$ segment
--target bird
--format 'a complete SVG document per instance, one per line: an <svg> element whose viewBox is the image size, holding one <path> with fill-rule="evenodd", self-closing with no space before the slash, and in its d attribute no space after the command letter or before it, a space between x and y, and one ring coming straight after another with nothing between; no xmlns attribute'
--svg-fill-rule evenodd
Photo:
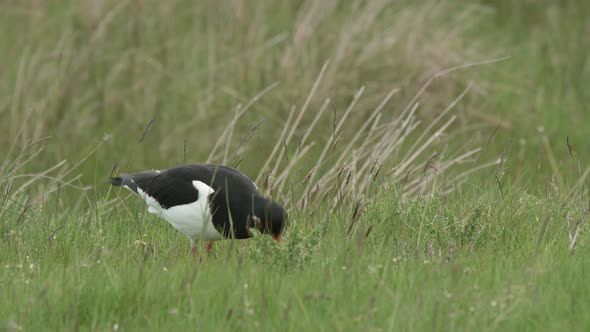
<svg viewBox="0 0 590 332"><path fill-rule="evenodd" d="M211 253L213 241L228 239L246 239L253 236L253 229L272 236L278 244L281 240L281 235L287 223L288 217L287 211L283 206L262 194L252 180L236 169L220 164L194 164L171 167L167 169L144 171L137 173L122 173L108 180L114 186L121 186L136 194L147 204L148 212L165 219L173 228L187 236L190 241L192 254L195 260L201 259L196 244L200 240L204 240L207 254Z"/></svg>

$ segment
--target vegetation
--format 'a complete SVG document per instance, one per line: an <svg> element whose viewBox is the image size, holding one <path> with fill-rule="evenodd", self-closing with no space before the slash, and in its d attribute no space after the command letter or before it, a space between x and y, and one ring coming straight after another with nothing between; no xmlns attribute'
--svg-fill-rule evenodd
<svg viewBox="0 0 590 332"><path fill-rule="evenodd" d="M589 206L588 106L590 94L585 85L590 77L588 6L585 2L439 1L239 1L201 2L174 0L170 1L8 1L0 4L0 203L0 327L9 330L161 330L175 328L207 330L373 330L589 330L590 288L585 279L590 251L587 228ZM105 180L113 173L215 161L237 167L290 210L290 225L280 246L264 235L247 241L228 241L217 243L213 254L204 264L193 264L187 240L163 221L149 215L139 199L109 187Z"/></svg>

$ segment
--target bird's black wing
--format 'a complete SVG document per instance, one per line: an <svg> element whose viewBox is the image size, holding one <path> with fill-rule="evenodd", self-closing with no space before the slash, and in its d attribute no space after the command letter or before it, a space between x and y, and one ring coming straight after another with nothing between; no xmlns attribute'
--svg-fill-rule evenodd
<svg viewBox="0 0 590 332"><path fill-rule="evenodd" d="M233 168L224 165L212 164L205 164L203 165L194 165L207 169L211 173L212 177L219 175L225 179L228 179L228 182L233 186L239 186L242 190L253 191L258 192L258 188L252 180L245 175L239 171Z"/></svg>
<svg viewBox="0 0 590 332"><path fill-rule="evenodd" d="M212 187L215 192L210 199L213 218L212 222L217 230L221 232L225 237L231 237L240 239L250 237L249 227L248 223L252 222L251 217L253 214L253 202L255 198L261 196L253 181L242 173L232 168L226 166L213 164L207 164L205 165L195 165L189 166L195 174L206 175L201 181Z"/></svg>
<svg viewBox="0 0 590 332"><path fill-rule="evenodd" d="M200 181L211 187L215 191L210 200L213 226L226 237L243 238L251 237L248 231L250 219L253 214L253 201L261 196L254 183L246 176L240 172L227 166L211 164L202 164L200 165L189 165L179 166L160 171L152 171L133 174L122 174L118 177L110 180L113 185L124 185L139 194L138 188L154 198L165 209L178 205L190 204L199 198L199 191L193 186L193 181Z"/></svg>
<svg viewBox="0 0 590 332"><path fill-rule="evenodd" d="M183 172L165 170L163 171L150 171L132 174L122 174L118 177L110 179L111 183L118 186L123 185L139 195L139 189L156 200L163 208L167 209L174 206L188 204L196 201L199 198L197 189L193 186L190 175Z"/></svg>

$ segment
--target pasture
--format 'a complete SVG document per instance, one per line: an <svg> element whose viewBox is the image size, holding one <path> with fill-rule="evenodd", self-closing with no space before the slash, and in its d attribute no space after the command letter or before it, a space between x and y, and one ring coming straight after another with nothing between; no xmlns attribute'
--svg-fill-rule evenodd
<svg viewBox="0 0 590 332"><path fill-rule="evenodd" d="M589 4L583 2L521 1L340 1L336 0L278 1L62 1L3 1L0 8L0 327L8 331L262 330L293 331L585 331L590 329L589 240L588 236L590 104ZM106 180L113 174L205 162L221 163L238 168L289 210L290 220L281 245L266 236L217 243L211 256L200 264L193 263L187 238L147 211L144 203L129 192L111 188Z"/></svg>

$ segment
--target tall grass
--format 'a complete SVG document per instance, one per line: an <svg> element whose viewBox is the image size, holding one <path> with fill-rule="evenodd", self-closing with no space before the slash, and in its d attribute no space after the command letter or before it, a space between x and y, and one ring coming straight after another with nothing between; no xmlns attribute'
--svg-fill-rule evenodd
<svg viewBox="0 0 590 332"><path fill-rule="evenodd" d="M92 1L84 3L38 3L6 5L4 25L27 32L26 42L16 41L0 62L8 76L2 92L8 102L2 111L8 119L0 124L9 135L4 137L3 145L28 149L27 142L45 141L43 148L37 151L34 162L18 165L23 174L42 174L55 165L64 168L49 191L36 187L43 196L66 185L86 188L102 182L115 165L130 171L171 166L178 163L213 161L240 167L274 196L289 193L293 206L305 207L310 201L320 202L339 192L331 204L338 204L343 193L353 193L357 201L375 181L393 185L403 182L403 192L411 193L445 187L455 182L449 178L445 184L433 181L446 175L447 168L473 156L475 146L446 148L445 133L454 122L467 114L456 109L468 83L449 79L460 71L440 71L473 58L488 60L473 46L458 48L461 33L470 29L477 15L484 15L476 6L464 8L465 14L456 17L462 29L447 31L434 27L451 7L444 5L396 5L388 1L355 4L309 1L294 5L263 3L248 7L238 0L215 6L178 1L137 3ZM334 38L320 32L329 30L343 18L348 22ZM445 91L429 97L432 90L439 90L438 81L447 81ZM417 30L413 23L417 16L426 23ZM356 79L342 68L355 68ZM264 24L248 17L264 17ZM466 54L457 54L450 49L462 49ZM208 13L202 21L195 13ZM16 175L6 171L6 180ZM189 7L196 12L180 10Z"/></svg>
<svg viewBox="0 0 590 332"><path fill-rule="evenodd" d="M4 147L16 136L20 145L51 136L52 142L38 160L48 164L58 162L60 157L76 155L80 148L92 149L108 133L114 138L103 146L104 157L84 168L85 173L110 170L114 162L133 168L163 167L184 160L203 161L237 108L266 88L278 82L236 125L237 133L244 133L263 120L254 136L258 149L268 155L276 142L265 137L278 137L291 109L301 110L312 84L326 61L330 63L306 106L307 112L299 121L300 129L290 134L293 142L298 141L326 100L331 99L327 115L341 117L359 88L366 87L342 131L353 133L370 117L374 108L394 90L399 90L381 112L385 121L400 113L399 105L406 105L426 80L440 70L459 64L491 58L473 46L461 45L460 32L470 29L479 14L476 6L467 8L465 16L457 16L459 30L446 30L436 27L445 17L447 6L393 4L385 1L353 5L336 1L281 4L263 2L247 6L240 1L229 1L217 6L182 1L156 2L113 2L92 1L84 3L55 2L5 5L2 22L5 26L0 64L5 74L5 84L1 91L4 100L2 130L10 134L2 138ZM468 84L449 75L442 80L445 84L432 86L422 100L422 113L436 114ZM253 175L258 168L258 160L245 157L240 165ZM141 144L137 144L147 123L155 118L151 131ZM328 128L333 120L325 117L316 128ZM417 16L424 22L418 30L413 23ZM27 38L11 38L14 29ZM234 143L246 137L234 135ZM339 31L335 36L321 31ZM58 144L65 141L74 141L79 144ZM187 156L182 154L185 139ZM460 50L467 54L455 54L453 50Z"/></svg>

